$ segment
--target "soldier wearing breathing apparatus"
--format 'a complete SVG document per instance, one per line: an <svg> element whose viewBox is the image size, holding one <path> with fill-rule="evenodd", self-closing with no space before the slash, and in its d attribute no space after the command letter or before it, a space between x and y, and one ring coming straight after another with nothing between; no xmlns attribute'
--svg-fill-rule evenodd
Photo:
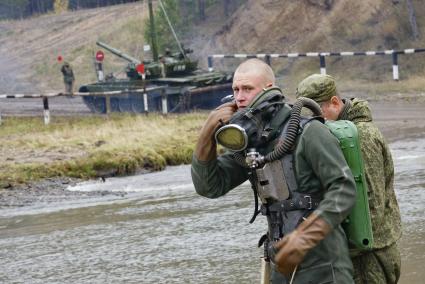
<svg viewBox="0 0 425 284"><path fill-rule="evenodd" d="M364 162L366 181L369 193L369 204L372 227L373 243L369 250L359 252L358 249L350 248L354 269L354 279L356 284L362 284L397 283L400 276L401 259L396 243L401 236L401 221L400 214L393 185L394 175L393 163L390 150L382 134L374 124L368 104L365 100L357 99L342 99L338 94L333 76L318 74L312 74L299 83L297 90L297 96L311 98L321 105L323 117L329 120L350 120L356 125L359 137L361 153Z"/></svg>
<svg viewBox="0 0 425 284"><path fill-rule="evenodd" d="M192 179L197 193L208 198L218 198L249 179L256 194L261 200L261 208L254 215L251 221L259 214L266 215L268 222L268 232L261 240L265 247L265 259L271 261L272 271L271 283L289 283L292 276L294 283L352 283L352 264L349 257L347 242L340 224L347 216L354 204L356 192L354 180L336 139L319 119L305 119L300 117L301 107L311 108L316 115L320 115L320 107L309 99L297 101L292 107L287 103L280 89L274 86L275 80L273 72L268 65L257 59L251 59L244 62L236 69L233 82L234 102L226 103L211 112L200 132L192 162ZM228 149L224 154L217 156L216 145L217 141Z"/></svg>

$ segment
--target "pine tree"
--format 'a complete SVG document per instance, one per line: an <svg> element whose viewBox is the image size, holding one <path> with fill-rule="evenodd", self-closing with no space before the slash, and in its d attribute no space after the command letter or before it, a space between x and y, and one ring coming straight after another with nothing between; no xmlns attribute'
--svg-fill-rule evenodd
<svg viewBox="0 0 425 284"><path fill-rule="evenodd" d="M158 44L159 53L164 53L165 48L169 48L173 51L178 51L178 46L173 36L164 14L158 3L157 9L154 13L156 33L157 34ZM166 11L168 17L174 29L178 33L184 30L180 14L179 6L176 0L163 0L162 3ZM146 28L144 32L144 37L152 46L151 39L151 26L148 18L145 22Z"/></svg>
<svg viewBox="0 0 425 284"><path fill-rule="evenodd" d="M68 10L69 5L68 0L54 0L54 12L57 14L59 14Z"/></svg>

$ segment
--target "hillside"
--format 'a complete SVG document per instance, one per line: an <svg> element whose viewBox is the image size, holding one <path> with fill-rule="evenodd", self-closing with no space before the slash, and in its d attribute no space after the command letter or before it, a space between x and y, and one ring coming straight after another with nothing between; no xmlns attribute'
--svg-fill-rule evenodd
<svg viewBox="0 0 425 284"><path fill-rule="evenodd" d="M118 47L122 45L125 51L132 54L141 54L144 45L142 23L147 11L146 6L138 4L132 4L120 5L96 9L82 10L74 12L68 12L58 15L47 15L19 21L6 21L0 22L0 57L1 91L6 92L18 91L27 92L32 91L36 92L54 90L62 90L63 86L60 65L57 61L58 55L62 56L73 65L77 86L84 83L94 81L96 77L93 66L93 53L99 49L94 43L98 40L102 40ZM115 60L106 60L105 69L122 69L123 62Z"/></svg>
<svg viewBox="0 0 425 284"><path fill-rule="evenodd" d="M347 1L325 0L265 0L261 1L249 0L242 4L227 20L223 15L219 3L208 8L206 22L195 22L191 33L185 34L184 43L195 50L194 56L198 58L202 67L206 67L206 55L216 53L274 53L328 51L358 51L415 48L425 47L423 31L425 27L425 8L419 0L413 1L419 32L419 39L413 40L405 1L371 0ZM1 91L42 91L62 89L62 79L56 59L60 53L74 66L78 85L96 80L92 65L92 54L97 48L94 43L100 39L137 57L141 57L143 48L143 20L146 16L147 4L135 3L104 8L71 12L59 15L49 15L21 21L0 22L0 57ZM327 58L327 72L336 76L344 89L353 91L384 92L420 92L425 87L424 72L425 62L424 53L399 56L401 82L392 82L392 57L337 57ZM297 59L274 59L272 65L279 76L279 83L293 93L296 82L308 74L320 71L318 58ZM125 63L108 54L105 63L106 72L123 70ZM231 71L240 60L215 61L216 66Z"/></svg>
<svg viewBox="0 0 425 284"><path fill-rule="evenodd" d="M371 0L347 1L309 0L298 1L294 0L280 1L273 0L261 1L250 0L242 7L217 31L206 46L203 53L286 53L293 52L358 51L413 48L420 48L425 46L425 39L423 33L425 26L425 7L421 1L413 1L420 36L418 40L413 40L405 1ZM360 84L371 83L380 85L390 83L390 87L383 86L383 91L400 88L391 82L392 74L392 62L390 56L382 57L339 57L327 58L327 71L338 78L348 88L355 88ZM272 62L274 68L283 78L282 84L294 88L293 83L298 81L304 77L306 73L319 72L319 61L316 57L302 59L277 59ZM425 63L425 53L399 57L401 81L411 80L405 85L416 90L422 89L425 85L423 78Z"/></svg>

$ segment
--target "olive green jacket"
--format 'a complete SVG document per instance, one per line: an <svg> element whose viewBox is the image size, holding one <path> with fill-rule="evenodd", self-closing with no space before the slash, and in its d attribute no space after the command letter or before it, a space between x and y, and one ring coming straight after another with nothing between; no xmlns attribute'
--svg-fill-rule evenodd
<svg viewBox="0 0 425 284"><path fill-rule="evenodd" d="M333 269L336 283L352 283L352 266L349 256L346 238L340 224L347 216L354 205L356 193L354 179L341 151L337 140L330 132L324 124L316 120L307 124L299 137L294 154L295 162L295 173L298 184L298 191L304 193L315 195L323 198L315 212L330 224L334 229L324 240L307 254L298 271L302 276L302 271L306 271L306 275L310 274L309 268L313 268L327 262ZM219 198L248 179L247 170L236 163L229 152L212 161L202 162L193 157L192 164L192 179L197 193L208 198ZM263 149L259 149L260 153L265 154ZM312 273L316 277L318 273Z"/></svg>
<svg viewBox="0 0 425 284"><path fill-rule="evenodd" d="M401 236L401 220L400 213L394 189L394 166L390 150L383 136L372 120L371 111L366 101L357 99L345 102L345 106L338 119L344 119L352 121L357 127L365 170L366 181L368 188L369 205L371 217L374 241L373 247L377 249L385 247L395 243Z"/></svg>
<svg viewBox="0 0 425 284"><path fill-rule="evenodd" d="M65 83L70 83L74 82L75 79L73 71L71 67L72 66L67 65L63 65L61 68L61 72L63 73L63 78Z"/></svg>

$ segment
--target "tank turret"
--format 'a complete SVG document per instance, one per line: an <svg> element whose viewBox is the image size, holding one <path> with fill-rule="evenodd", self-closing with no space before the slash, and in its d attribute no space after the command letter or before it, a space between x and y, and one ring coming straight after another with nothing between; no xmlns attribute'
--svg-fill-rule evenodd
<svg viewBox="0 0 425 284"><path fill-rule="evenodd" d="M126 72L129 79L141 79L141 77L136 70L136 66L142 63L145 64L146 79L151 79L163 77L171 77L176 76L176 77L188 75L194 72L197 68L197 61L190 60L188 57L183 55L179 52L166 54L160 56L158 62L143 61L143 62L103 42L97 41L96 44L101 47L105 49L115 55L123 59L128 62ZM185 50L190 52L193 50L187 49Z"/></svg>
<svg viewBox="0 0 425 284"><path fill-rule="evenodd" d="M137 65L144 63L147 77L147 79L156 78L160 78L161 74L160 64L156 64L149 62L143 62L105 43L97 40L96 44L120 58L128 62L128 65L126 69L127 78L131 79L142 80L141 76L136 69Z"/></svg>

